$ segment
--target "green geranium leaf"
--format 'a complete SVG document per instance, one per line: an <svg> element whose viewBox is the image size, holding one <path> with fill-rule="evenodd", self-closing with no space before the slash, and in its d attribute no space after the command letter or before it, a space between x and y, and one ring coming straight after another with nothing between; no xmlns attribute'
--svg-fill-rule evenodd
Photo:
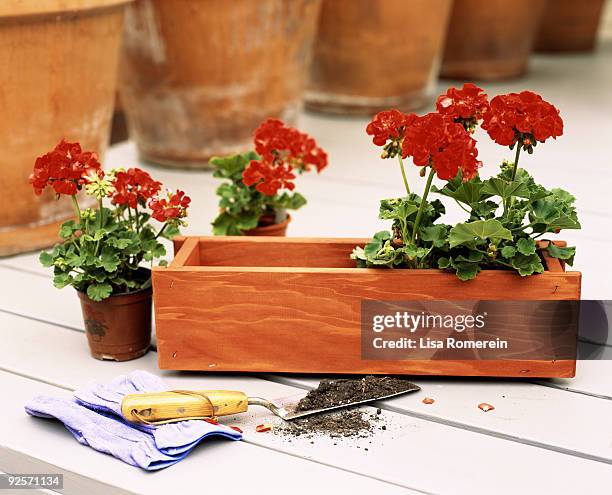
<svg viewBox="0 0 612 495"><path fill-rule="evenodd" d="M364 253L367 259L375 258L378 252L382 248L385 243L391 239L391 234L387 231L380 231L374 235L373 239L364 247Z"/></svg>
<svg viewBox="0 0 612 495"><path fill-rule="evenodd" d="M54 274L53 283L56 288L60 289L66 287L66 286L71 284L72 280L70 273L62 272Z"/></svg>
<svg viewBox="0 0 612 495"><path fill-rule="evenodd" d="M478 263L460 262L455 264L457 277L463 281L474 279L480 270Z"/></svg>
<svg viewBox="0 0 612 495"><path fill-rule="evenodd" d="M61 225L60 229L59 234L61 238L66 239L72 236L73 233L76 229L76 223L72 220L65 222Z"/></svg>
<svg viewBox="0 0 612 495"><path fill-rule="evenodd" d="M511 264L518 272L522 276L527 276L531 275L535 273L543 273L544 269L539 256L537 254L533 254L526 256L522 254L518 253L511 259Z"/></svg>
<svg viewBox="0 0 612 495"><path fill-rule="evenodd" d="M448 230L446 225L433 225L421 229L421 238L423 241L432 242L435 247L440 247L444 246L447 242L447 234Z"/></svg>
<svg viewBox="0 0 612 495"><path fill-rule="evenodd" d="M109 297L112 293L112 288L110 284L106 283L99 284L90 284L87 288L87 294L89 298L95 301L100 301Z"/></svg>
<svg viewBox="0 0 612 495"><path fill-rule="evenodd" d="M523 182L515 180L516 181L511 182L498 177L492 177L486 181L482 189L482 192L490 195L501 196L504 200L513 196L525 198L530 198L531 194L528 186Z"/></svg>
<svg viewBox="0 0 612 495"><path fill-rule="evenodd" d="M116 271L120 262L119 256L113 249L109 247L105 247L102 251L99 262L99 266L103 268L107 272L112 272Z"/></svg>
<svg viewBox="0 0 612 495"><path fill-rule="evenodd" d="M550 241L547 248L549 255L555 258L561 259L566 261L568 265L572 266L574 259L576 251L576 247L561 247L557 246Z"/></svg>
<svg viewBox="0 0 612 495"><path fill-rule="evenodd" d="M510 231L502 225L500 221L492 219L487 220L481 220L457 225L450 230L449 239L451 248L464 244L470 244L476 241L483 241L487 240L493 242L497 242L503 240L512 240L512 235Z"/></svg>
<svg viewBox="0 0 612 495"><path fill-rule="evenodd" d="M536 253L536 243L534 239L530 238L520 238L516 244L516 248L518 252L524 255L528 256L528 255Z"/></svg>
<svg viewBox="0 0 612 495"><path fill-rule="evenodd" d="M49 253L44 251L40 253L39 258L40 263L45 267L48 267L53 266L54 262L54 257Z"/></svg>
<svg viewBox="0 0 612 495"><path fill-rule="evenodd" d="M214 157L208 162L216 168L214 176L224 178L233 178L239 175L241 176L244 170L251 160L258 160L260 157L254 152L249 152L245 153L224 157Z"/></svg>
<svg viewBox="0 0 612 495"><path fill-rule="evenodd" d="M110 237L106 242L108 246L114 247L117 249L121 250L125 249L132 244L133 241L130 239L122 238Z"/></svg>
<svg viewBox="0 0 612 495"><path fill-rule="evenodd" d="M515 256L515 255L517 251L515 247L513 246L505 246L501 249L501 253L503 257L509 259Z"/></svg>

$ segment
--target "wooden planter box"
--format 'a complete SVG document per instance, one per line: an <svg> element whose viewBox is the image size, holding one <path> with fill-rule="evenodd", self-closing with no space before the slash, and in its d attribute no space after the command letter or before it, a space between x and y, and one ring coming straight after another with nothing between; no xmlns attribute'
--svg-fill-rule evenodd
<svg viewBox="0 0 612 495"><path fill-rule="evenodd" d="M345 238L216 237L184 237L175 239L175 258L168 267L153 269L153 285L159 363L160 369L219 371L321 373L346 373L526 377L572 377L575 373L575 359L553 360L400 360L386 361L361 359L360 307L362 299L385 300L580 300L580 272L567 272L560 260L546 258L547 272L524 279L512 272L499 270L482 271L474 281L462 282L453 274L438 270L356 269L349 255L355 245L362 245L368 240Z"/></svg>

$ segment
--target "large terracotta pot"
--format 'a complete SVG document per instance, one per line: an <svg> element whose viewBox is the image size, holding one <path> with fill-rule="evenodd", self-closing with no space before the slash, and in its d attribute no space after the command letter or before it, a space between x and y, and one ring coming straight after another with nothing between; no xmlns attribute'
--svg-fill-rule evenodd
<svg viewBox="0 0 612 495"><path fill-rule="evenodd" d="M423 106L432 96L433 84L438 77L439 64L451 6L451 0L324 0L314 52L307 95L307 107L313 110L346 114L371 114L391 106L407 111Z"/></svg>
<svg viewBox="0 0 612 495"><path fill-rule="evenodd" d="M468 80L498 80L520 76L527 71L529 56L532 50L546 0L455 0L453 7L446 43L441 75L448 78Z"/></svg>
<svg viewBox="0 0 612 495"><path fill-rule="evenodd" d="M557 52L590 51L595 48L599 24L605 0L582 0L578 3L574 0L548 0L544 15L541 23L536 43L536 50L546 52Z"/></svg>
<svg viewBox="0 0 612 495"><path fill-rule="evenodd" d="M121 95L131 137L136 140L140 154L144 159L168 166L209 168L208 159L215 155L227 155L250 149L253 130L266 118L275 117L293 123L301 107L303 88L321 0L140 0L129 9L126 21L124 54L121 75Z"/></svg>
<svg viewBox="0 0 612 495"><path fill-rule="evenodd" d="M51 149L61 138L81 142L84 148L103 154L108 142L115 90L124 6L129 0L1 0L0 6L0 133L0 256L46 247L56 241L59 223L72 215L71 199L65 197L57 202L51 190L38 198L27 181L36 157Z"/></svg>

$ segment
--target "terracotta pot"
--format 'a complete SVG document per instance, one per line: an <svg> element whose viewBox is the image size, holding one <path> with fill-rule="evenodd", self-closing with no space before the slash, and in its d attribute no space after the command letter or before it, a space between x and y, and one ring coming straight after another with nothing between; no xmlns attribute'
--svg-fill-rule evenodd
<svg viewBox="0 0 612 495"><path fill-rule="evenodd" d="M232 154L250 149L253 130L266 118L275 117L292 124L301 108L303 90L320 4L320 0L169 0L138 0L129 10L126 19L124 54L121 73L121 95L131 136L135 139L142 158L164 165L194 168L209 168L208 161L211 156Z"/></svg>
<svg viewBox="0 0 612 495"><path fill-rule="evenodd" d="M69 197L56 201L52 191L36 197L27 181L36 157L52 148L62 138L80 142L86 148L102 154L107 146L114 99L124 6L129 0L1 0L0 5L0 86L2 93L0 100L0 186L2 193L0 200L0 256L46 247L56 242L59 223L72 215L72 207Z"/></svg>
<svg viewBox="0 0 612 495"><path fill-rule="evenodd" d="M599 24L605 0L583 0L578 4L573 0L548 0L537 38L536 45L536 51L552 52L591 51L595 48Z"/></svg>
<svg viewBox="0 0 612 495"><path fill-rule="evenodd" d="M527 71L529 56L532 50L546 0L455 0L448 32L441 73L443 77L468 80L497 80L520 76Z"/></svg>
<svg viewBox="0 0 612 495"><path fill-rule="evenodd" d="M260 221L260 226L250 230L245 231L243 235L252 236L286 236L286 232L289 224L291 220L291 216L287 215L286 219L279 223L274 223L262 217L263 221Z"/></svg>
<svg viewBox="0 0 612 495"><path fill-rule="evenodd" d="M144 356L150 347L151 335L152 291L151 287L134 292L114 295L104 300L98 302L91 300L85 292L77 291L81 304L86 332L91 354L94 358L102 360L125 361Z"/></svg>
<svg viewBox="0 0 612 495"><path fill-rule="evenodd" d="M421 107L431 99L434 82L438 77L439 64L451 6L451 0L324 0L310 74L310 80L307 93L307 108L325 112L347 114L371 114L390 107L399 108L406 111Z"/></svg>

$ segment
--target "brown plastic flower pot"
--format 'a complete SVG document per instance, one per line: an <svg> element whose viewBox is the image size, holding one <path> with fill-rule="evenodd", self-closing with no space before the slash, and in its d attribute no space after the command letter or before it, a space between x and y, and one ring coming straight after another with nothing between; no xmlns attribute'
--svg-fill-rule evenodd
<svg viewBox="0 0 612 495"><path fill-rule="evenodd" d="M323 4L310 74L310 80L306 97L307 109L332 113L369 115L392 106L406 111L418 108L429 102L437 76L451 5L451 0L326 0Z"/></svg>
<svg viewBox="0 0 612 495"><path fill-rule="evenodd" d="M57 234L60 223L73 215L69 196L57 201L51 190L40 196L34 196L28 178L36 157L52 147L62 138L80 142L87 149L95 150L101 155L107 147L114 100L124 7L130 0L1 0L0 5L0 86L2 93L0 128L0 186L3 192L0 201L0 256L47 247L58 240Z"/></svg>
<svg viewBox="0 0 612 495"><path fill-rule="evenodd" d="M441 72L442 77L457 79L492 80L500 80L521 76L527 71L529 56L532 50L546 0L455 0L451 16Z"/></svg>
<svg viewBox="0 0 612 495"><path fill-rule="evenodd" d="M543 52L568 52L591 51L595 48L596 44L598 28L604 5L604 0L583 0L578 4L573 0L549 0L546 7L536 42L536 50Z"/></svg>
<svg viewBox="0 0 612 495"><path fill-rule="evenodd" d="M287 218L282 222L273 224L274 220L267 220L262 216L263 220L261 221L259 226L253 229L245 231L244 234L248 236L286 236L286 232L289 224L291 220L291 216L287 214Z"/></svg>
<svg viewBox="0 0 612 495"><path fill-rule="evenodd" d="M216 155L223 156L250 149L253 130L266 118L280 118L291 125L301 109L304 84L321 0L138 0L129 10L126 19L124 53L121 74L121 96L131 137L136 141L141 156L146 160L173 167L210 168L209 158Z"/></svg>
<svg viewBox="0 0 612 495"><path fill-rule="evenodd" d="M90 299L85 292L78 291L82 309L86 332L91 354L95 358L101 360L126 361L140 357L147 353L150 346L151 333L152 290L151 287L133 292L114 295L104 300L97 302Z"/></svg>

